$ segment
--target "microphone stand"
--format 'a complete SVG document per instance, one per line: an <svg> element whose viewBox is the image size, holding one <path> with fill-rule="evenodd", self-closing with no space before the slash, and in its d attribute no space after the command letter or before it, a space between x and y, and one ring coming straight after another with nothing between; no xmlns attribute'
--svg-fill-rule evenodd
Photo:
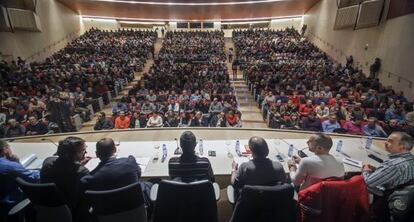
<svg viewBox="0 0 414 222"><path fill-rule="evenodd" d="M179 155L182 154L182 151L180 147L179 148L178 139L176 138L173 139L176 141L177 147L174 152L175 155Z"/></svg>

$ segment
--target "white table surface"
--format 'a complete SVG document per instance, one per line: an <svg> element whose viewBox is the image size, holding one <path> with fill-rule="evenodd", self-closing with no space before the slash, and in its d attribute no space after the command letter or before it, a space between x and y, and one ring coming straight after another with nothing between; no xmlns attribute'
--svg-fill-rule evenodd
<svg viewBox="0 0 414 222"><path fill-rule="evenodd" d="M146 166L142 176L147 177L155 177L168 176L168 159L174 156L174 151L178 145L173 141L163 141L125 142L121 142L117 149L117 157L124 157L131 155L138 157L145 157L150 158L148 165ZM233 158L237 156L235 150L236 140L204 140L204 156L208 157L212 165L213 171L215 175L230 175ZM33 163L39 166L42 160L52 155L56 152L56 146L50 143L10 143L13 152L21 158L33 153L37 155L38 160ZM362 148L365 146L365 139L353 138L344 138L342 151L355 159L378 167L379 163L368 157L368 152ZM307 139L266 139L269 147L269 158L276 160L275 156L278 152L282 153L287 158L288 144L292 144L299 149L307 147L306 143ZM384 160L388 159L386 150L372 145L372 149L375 153L374 154ZM95 151L96 142L87 142L87 155L96 158ZM338 139L334 139L334 143L330 153L340 159L345 156L335 151ZM163 144L167 144L168 154L167 159L161 163L162 149ZM360 171L360 168L345 164L345 171ZM211 157L207 156L209 150L213 150L217 153L215 157ZM248 140L240 140L241 149L247 144ZM283 163L286 172L288 172L287 163L287 159ZM308 150L303 150L309 156L314 154ZM160 158L156 161L152 160L157 153ZM198 154L198 145L195 150ZM296 149L293 154L297 155Z"/></svg>

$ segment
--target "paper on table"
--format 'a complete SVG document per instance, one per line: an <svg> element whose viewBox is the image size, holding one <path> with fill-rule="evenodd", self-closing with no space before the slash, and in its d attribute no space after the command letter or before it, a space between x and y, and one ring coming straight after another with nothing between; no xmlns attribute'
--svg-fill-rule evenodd
<svg viewBox="0 0 414 222"><path fill-rule="evenodd" d="M362 166L362 161L357 160L346 157L344 157L343 160L344 163L349 165L357 167L362 168L363 164Z"/></svg>
<svg viewBox="0 0 414 222"><path fill-rule="evenodd" d="M135 157L136 161L139 165L141 169L141 173L144 173L147 166L151 158L147 157Z"/></svg>
<svg viewBox="0 0 414 222"><path fill-rule="evenodd" d="M93 158L89 160L85 166L89 171L91 171L96 168L97 165L99 164L100 160L99 158Z"/></svg>
<svg viewBox="0 0 414 222"><path fill-rule="evenodd" d="M36 158L38 159L36 159L26 167L26 169L31 170L36 170L41 169L44 161L43 159Z"/></svg>
<svg viewBox="0 0 414 222"><path fill-rule="evenodd" d="M242 163L250 161L249 160L249 158L245 157L234 157L234 161L238 164L239 167Z"/></svg>
<svg viewBox="0 0 414 222"><path fill-rule="evenodd" d="M142 173L144 172L150 160L150 158L148 157L135 157L137 164L139 164ZM85 166L87 169L91 171L96 168L96 166L100 163L100 159L98 158L92 158L92 159L88 161L88 162Z"/></svg>

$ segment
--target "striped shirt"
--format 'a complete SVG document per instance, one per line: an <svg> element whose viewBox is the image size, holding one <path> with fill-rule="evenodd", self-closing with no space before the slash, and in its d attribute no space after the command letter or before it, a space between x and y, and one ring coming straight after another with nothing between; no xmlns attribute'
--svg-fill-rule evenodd
<svg viewBox="0 0 414 222"><path fill-rule="evenodd" d="M383 191L395 188L396 187L405 184L414 179L414 155L410 152L405 152L403 153L393 154L389 155L390 159L385 161L373 172L363 172L363 176L370 192L377 195L381 196L383 195Z"/></svg>
<svg viewBox="0 0 414 222"><path fill-rule="evenodd" d="M171 179L186 182L190 182L198 180L209 180L214 182L214 177L211 165L207 157L199 157L195 155L183 155L180 157L172 157L169 161L169 174Z"/></svg>

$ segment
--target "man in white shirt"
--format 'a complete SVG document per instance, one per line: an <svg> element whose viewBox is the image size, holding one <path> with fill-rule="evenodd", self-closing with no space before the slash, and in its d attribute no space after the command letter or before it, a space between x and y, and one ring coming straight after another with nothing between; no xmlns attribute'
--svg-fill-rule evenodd
<svg viewBox="0 0 414 222"><path fill-rule="evenodd" d="M330 154L329 153L333 143L330 136L323 134L319 133L310 137L307 143L310 151L314 153L314 156L306 157L302 159L296 156L293 156L293 160L288 163L290 174L292 181L295 185L300 185L301 190L306 188L327 178L334 177L339 178L343 178L345 173L343 162L340 161Z"/></svg>
<svg viewBox="0 0 414 222"><path fill-rule="evenodd" d="M152 116L151 116L147 122L147 127L159 127L163 126L163 120L161 116L160 116L158 112L154 112Z"/></svg>

